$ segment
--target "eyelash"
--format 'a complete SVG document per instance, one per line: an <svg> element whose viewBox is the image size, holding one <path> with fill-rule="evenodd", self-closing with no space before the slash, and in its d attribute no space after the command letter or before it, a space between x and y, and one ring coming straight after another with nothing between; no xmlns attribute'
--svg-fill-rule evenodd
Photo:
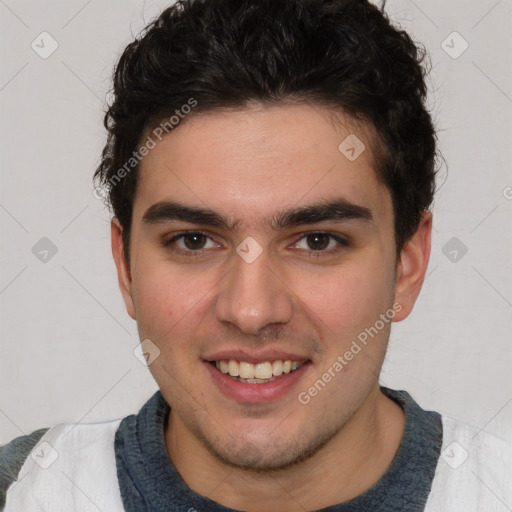
<svg viewBox="0 0 512 512"><path fill-rule="evenodd" d="M214 240L208 233L198 230L191 231L184 231L174 235L174 236L167 240L163 242L163 246L171 251L187 257L197 257L201 255L205 250L184 250L177 248L172 247L173 243L187 235L191 235L198 234L203 235L207 237L211 240Z"/></svg>
<svg viewBox="0 0 512 512"><path fill-rule="evenodd" d="M325 250L307 250L307 257L319 258L331 255L349 247L350 245L349 241L337 235L328 232L320 231L310 231L302 234L295 242L295 244L309 236L314 235L326 235L339 244L333 249ZM198 234L203 235L213 242L214 240L209 233L199 230L194 230L192 231L184 231L176 234L169 239L162 242L163 246L171 251L187 257L197 257L204 254L204 249L194 250L183 250L172 247L173 243L187 235L191 235Z"/></svg>
<svg viewBox="0 0 512 512"><path fill-rule="evenodd" d="M327 257L337 253L349 247L350 246L349 241L337 235L332 234L328 232L320 231L314 231L312 232L308 232L300 236L295 243L296 244L300 241L312 235L327 235L331 239L337 242L337 245L333 248L326 250L305 250L308 258L318 258Z"/></svg>

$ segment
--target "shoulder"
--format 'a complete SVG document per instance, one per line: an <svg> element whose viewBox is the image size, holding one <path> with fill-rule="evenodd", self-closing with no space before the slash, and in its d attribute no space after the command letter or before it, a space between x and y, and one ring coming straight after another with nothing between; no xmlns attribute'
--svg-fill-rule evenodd
<svg viewBox="0 0 512 512"><path fill-rule="evenodd" d="M482 429L477 428L442 415L443 433L443 441L429 500L430 508L426 507L427 511L448 510L480 511L478 510L495 511L508 510L503 504L512 505L512 444Z"/></svg>
<svg viewBox="0 0 512 512"><path fill-rule="evenodd" d="M119 505L120 497L114 492L116 488L116 467L114 447L115 435L121 421L119 419L100 423L78 424L61 423L47 429L41 429L31 434L14 440L4 447L5 453L1 468L3 474L8 467L8 473L2 493L2 505L9 510L32 510L33 501L53 509L55 497L59 495L60 505L71 505L69 509L73 509L72 504L82 499L77 490L89 487L98 491L105 502L106 510L123 510ZM73 475L72 482L63 476ZM84 505L83 510L90 510Z"/></svg>
<svg viewBox="0 0 512 512"><path fill-rule="evenodd" d="M5 503L5 496L10 485L17 480L21 468L25 462L31 451L41 438L50 428L41 428L27 435L19 436L8 443L4 445L0 446L0 509Z"/></svg>
<svg viewBox="0 0 512 512"><path fill-rule="evenodd" d="M508 470L509 473L512 472L512 443L496 436L488 432L481 428L474 427L450 418L442 416L443 428L443 449L441 455L448 465L453 468L463 466L467 461L472 469L484 468L490 465Z"/></svg>

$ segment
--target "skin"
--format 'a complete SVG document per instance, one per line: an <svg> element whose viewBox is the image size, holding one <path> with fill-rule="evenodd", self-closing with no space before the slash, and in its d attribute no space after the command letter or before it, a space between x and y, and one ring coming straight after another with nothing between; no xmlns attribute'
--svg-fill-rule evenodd
<svg viewBox="0 0 512 512"><path fill-rule="evenodd" d="M364 492L382 477L399 447L405 422L402 409L379 391L378 378L390 333L391 320L306 406L297 400L298 392L307 391L367 327L374 326L380 315L400 304L392 322L407 318L421 289L430 254L432 215L425 211L416 232L396 258L391 195L375 174L371 145L372 128L340 114L336 125L327 110L319 105L279 105L270 107L254 106L191 116L157 145L142 161L134 204L129 266L122 255L122 227L117 219L112 220L112 246L120 287L129 315L137 321L141 340L150 339L161 352L149 367L171 409L165 440L169 456L186 483L195 491L231 508L252 511L279 511L312 510L346 501ZM311 362L292 391L276 401L255 404L239 403L223 394L214 384L201 359L209 352L238 348L250 350L275 348L307 355ZM265 221L283 211L340 197L371 209L373 222L357 220L329 221L274 230ZM214 210L237 224L233 230L174 220L150 225L141 222L147 208L164 199ZM164 248L162 242L183 231L200 229L211 236L204 248L190 257L183 238ZM328 237L328 248L314 251L306 235L320 231L349 238L350 245L344 248ZM367 146L355 161L350 161L337 148L351 132ZM262 254L249 265L235 250L250 235L262 247Z"/></svg>

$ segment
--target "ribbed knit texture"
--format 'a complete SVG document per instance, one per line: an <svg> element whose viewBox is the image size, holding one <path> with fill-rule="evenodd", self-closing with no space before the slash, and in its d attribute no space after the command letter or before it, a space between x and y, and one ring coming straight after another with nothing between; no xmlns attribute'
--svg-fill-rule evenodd
<svg viewBox="0 0 512 512"><path fill-rule="evenodd" d="M164 437L166 423L170 409L160 391L157 391L140 410L138 414L124 418L116 434L115 445L118 477L124 505L127 512L189 512L191 508L199 511L226 512L234 510L202 496L189 488L177 471L167 454ZM350 501L320 509L323 512L418 512L423 511L429 494L442 444L442 423L439 413L423 411L406 391L397 391L382 387L383 393L398 403L405 410L406 422L403 437L398 451L391 465L381 479L369 490Z"/></svg>

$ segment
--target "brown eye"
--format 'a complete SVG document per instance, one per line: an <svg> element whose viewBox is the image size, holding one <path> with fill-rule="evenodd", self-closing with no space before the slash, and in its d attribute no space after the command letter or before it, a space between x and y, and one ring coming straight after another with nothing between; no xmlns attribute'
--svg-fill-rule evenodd
<svg viewBox="0 0 512 512"><path fill-rule="evenodd" d="M203 249L207 241L208 237L201 233L193 233L189 234L183 235L183 242L185 247L190 250L198 250Z"/></svg>
<svg viewBox="0 0 512 512"><path fill-rule="evenodd" d="M303 253L309 257L319 257L323 256L328 257L332 256L349 247L349 241L343 237L336 234L325 232L309 232L311 233L306 233L295 242L294 247L296 249L300 249Z"/></svg>
<svg viewBox="0 0 512 512"><path fill-rule="evenodd" d="M321 233L314 233L316 234L311 234L306 237L306 241L309 249L317 251L323 250L329 246L331 236L327 234Z"/></svg>
<svg viewBox="0 0 512 512"><path fill-rule="evenodd" d="M164 248L190 255L194 254L195 255L206 250L220 248L220 246L206 233L198 231L192 231L188 232L183 232L174 236L168 240L163 242Z"/></svg>

